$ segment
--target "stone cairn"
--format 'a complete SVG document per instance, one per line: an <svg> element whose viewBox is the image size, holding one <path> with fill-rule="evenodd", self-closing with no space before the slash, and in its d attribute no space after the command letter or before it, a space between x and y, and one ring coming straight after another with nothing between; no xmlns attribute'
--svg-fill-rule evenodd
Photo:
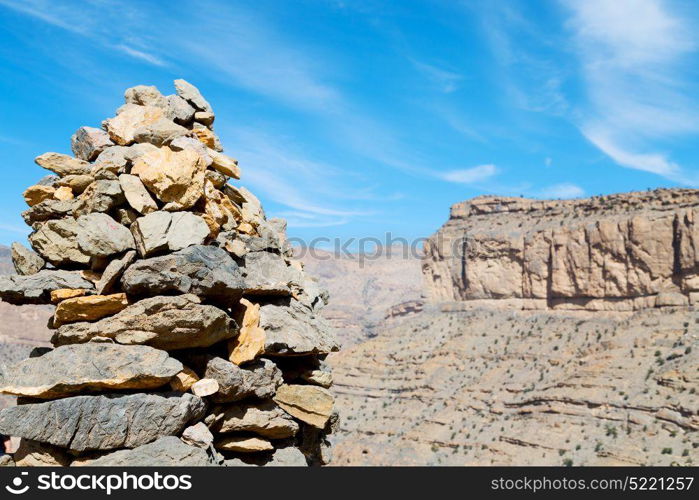
<svg viewBox="0 0 699 500"><path fill-rule="evenodd" d="M283 219L267 219L258 199L246 189L227 182L241 177L237 160L223 154L219 140L212 128L215 113L196 87L183 80L175 80L176 95L163 96L154 86L136 86L125 91L125 104L99 128L81 127L70 140L75 157L47 152L34 161L54 173L23 193L30 208L21 215L33 231L29 237L33 251L15 242L11 251L17 275L0 277L0 298L12 304L56 304L51 322L53 348L36 347L28 358L0 373L0 392L17 396L17 405L0 411L0 434L22 437L13 461L18 465L312 465L329 463L329 435L338 422L329 388L333 380L324 358L339 346L318 311L327 303L327 295L293 258Z"/></svg>

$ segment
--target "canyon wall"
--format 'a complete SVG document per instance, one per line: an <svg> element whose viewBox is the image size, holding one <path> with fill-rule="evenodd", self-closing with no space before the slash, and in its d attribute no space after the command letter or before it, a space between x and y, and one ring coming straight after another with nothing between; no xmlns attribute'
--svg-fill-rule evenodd
<svg viewBox="0 0 699 500"><path fill-rule="evenodd" d="M477 303L506 304L508 308L533 309L571 309L625 311L667 306L681 306L699 303L699 190L683 189L659 189L654 191L629 193L572 200L538 200L502 197L478 197L452 206L449 220L426 242L423 266L427 296L434 301L473 301Z"/></svg>

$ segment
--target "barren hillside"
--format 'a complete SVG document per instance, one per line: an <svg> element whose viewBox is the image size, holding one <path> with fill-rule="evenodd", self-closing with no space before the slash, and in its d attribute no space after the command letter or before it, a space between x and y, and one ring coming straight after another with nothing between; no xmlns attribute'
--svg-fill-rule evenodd
<svg viewBox="0 0 699 500"><path fill-rule="evenodd" d="M314 250L312 254L306 252L301 258L310 274L318 279L330 292L330 302L323 312L337 330L338 337L345 347L362 342L377 335L381 323L390 309L399 304L420 299L422 294L422 279L419 259L404 252L402 248L396 247L378 257L361 259L358 255L343 257L320 250Z"/></svg>

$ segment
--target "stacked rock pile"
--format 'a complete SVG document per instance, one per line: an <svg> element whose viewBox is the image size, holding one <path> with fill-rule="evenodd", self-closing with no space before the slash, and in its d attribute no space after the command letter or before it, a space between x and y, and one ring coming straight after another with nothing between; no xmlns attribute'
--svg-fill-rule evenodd
<svg viewBox="0 0 699 500"><path fill-rule="evenodd" d="M33 251L17 243L11 247L17 275L0 277L0 299L15 304L56 304L55 314L50 322L53 348L36 348L28 359L2 370L0 392L17 396L17 406L0 411L0 433L22 438L13 460L19 465L306 465L325 464L330 460L328 436L338 421L329 389L333 380L323 358L338 347L332 333L318 314L328 296L291 256L283 219L267 219L260 203L247 189L228 183L241 177L236 159L226 156L212 127L215 113L196 88L183 80L175 80L176 95L163 96L156 87L138 86L125 91L125 104L99 128L81 127L70 140L75 157L49 152L36 158L37 164L53 172L23 194L30 208L22 216L33 230L29 238Z"/></svg>

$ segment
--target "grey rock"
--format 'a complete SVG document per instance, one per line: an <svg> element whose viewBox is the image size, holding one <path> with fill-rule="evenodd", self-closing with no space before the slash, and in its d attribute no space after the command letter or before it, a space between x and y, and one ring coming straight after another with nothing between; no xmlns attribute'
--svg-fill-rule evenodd
<svg viewBox="0 0 699 500"><path fill-rule="evenodd" d="M130 450L120 450L106 454L96 459L81 460L73 465L88 466L131 467L194 467L215 465L209 455L204 449L186 444L174 435L160 438L153 442Z"/></svg>
<svg viewBox="0 0 699 500"><path fill-rule="evenodd" d="M195 110L187 101L176 95L169 95L167 98L167 103L166 116L177 124L185 125L191 122L195 113Z"/></svg>
<svg viewBox="0 0 699 500"><path fill-rule="evenodd" d="M95 212L107 212L127 202L119 182L116 177L112 180L97 180L89 185L87 189L82 194L76 198L76 205L73 212L75 216L80 216Z"/></svg>
<svg viewBox="0 0 699 500"><path fill-rule="evenodd" d="M298 449L292 446L288 446L284 448L280 448L274 451L270 460L264 464L264 466L271 467L305 467L308 465L307 460L303 453Z"/></svg>
<svg viewBox="0 0 699 500"><path fill-rule="evenodd" d="M95 161L95 166L101 166L110 170L115 173L125 173L128 167L132 165L136 160L148 152L155 150L157 147L148 143L142 143L129 146L114 146L107 149L99 155Z"/></svg>
<svg viewBox="0 0 699 500"><path fill-rule="evenodd" d="M315 312L320 311L329 301L329 293L327 289L321 286L315 278L304 275L301 283L296 283L292 284L292 295L305 306Z"/></svg>
<svg viewBox="0 0 699 500"><path fill-rule="evenodd" d="M181 440L185 443L200 448L207 449L213 444L214 438L208 427L202 422L198 422L197 424L187 427L182 434Z"/></svg>
<svg viewBox="0 0 699 500"><path fill-rule="evenodd" d="M102 295L111 293L125 270L136 258L136 251L128 251L122 258L111 260L103 272L99 280L95 285L96 293L98 295Z"/></svg>
<svg viewBox="0 0 699 500"><path fill-rule="evenodd" d="M115 394L94 396L88 395L70 397L47 402L14 406L0 411L0 433L34 440L80 452L88 450L108 450L120 448L134 448L153 441L160 437L179 434L189 422L203 418L207 405L202 399L190 394L151 394L139 393L128 395Z"/></svg>
<svg viewBox="0 0 699 500"><path fill-rule="evenodd" d="M142 214L147 214L157 210L158 206L138 176L126 174L121 174L119 178L120 185L124 193L126 199L129 205L138 212Z"/></svg>
<svg viewBox="0 0 699 500"><path fill-rule="evenodd" d="M50 302L50 292L55 290L68 288L73 289L83 289L90 290L94 288L92 283L84 279L79 271L42 270L35 274L24 276L19 275L5 276L0 276L0 298L6 302L17 305L28 304L42 304Z"/></svg>
<svg viewBox="0 0 699 500"><path fill-rule="evenodd" d="M271 360L263 359L247 364L242 368L222 358L214 357L207 360L204 377L216 380L219 384L219 391L210 398L217 403L238 401L248 397L254 397L262 399L270 398L275 394L276 390L283 382L281 371Z"/></svg>
<svg viewBox="0 0 699 500"><path fill-rule="evenodd" d="M121 280L124 291L131 295L139 296L170 293L189 293L231 304L241 297L244 287L244 283L238 266L224 250L215 247L195 245L168 255L137 261L126 270Z"/></svg>
<svg viewBox="0 0 699 500"><path fill-rule="evenodd" d="M43 222L54 219L58 219L73 215L73 211L76 204L75 200L47 200L33 206L21 214L25 222L31 226L39 222Z"/></svg>
<svg viewBox="0 0 699 500"><path fill-rule="evenodd" d="M260 309L260 326L265 332L265 353L280 355L309 354L322 354L339 350L339 345L331 328L325 320L297 300L292 299L288 301L283 301L262 305Z"/></svg>
<svg viewBox="0 0 699 500"><path fill-rule="evenodd" d="M137 143L149 143L159 147L160 146L169 144L174 139L185 135L190 131L186 128L181 126L166 118L162 118L152 123L138 128L134 133L134 138Z"/></svg>
<svg viewBox="0 0 699 500"><path fill-rule="evenodd" d="M182 79L176 79L174 83L177 94L192 105L197 109L202 111L213 112L211 106L201 94L197 88L188 82Z"/></svg>
<svg viewBox="0 0 699 500"><path fill-rule="evenodd" d="M137 86L129 88L125 91L124 95L125 103L128 104L147 105L159 107L165 107L167 103L166 99L155 86L137 85Z"/></svg>
<svg viewBox="0 0 699 500"><path fill-rule="evenodd" d="M247 253L244 257L243 273L247 295L289 295L292 283L299 283L303 278L301 272L294 268L288 266L283 258L277 254L267 252L263 251Z"/></svg>
<svg viewBox="0 0 699 500"><path fill-rule="evenodd" d="M28 237L32 246L38 254L55 266L59 267L67 265L87 265L90 261L90 256L80 249L78 242L78 235L80 231L80 226L76 220L71 218L67 218L56 220L50 220L46 222L40 223L38 229Z"/></svg>
<svg viewBox="0 0 699 500"><path fill-rule="evenodd" d="M61 177L60 177L56 175L47 175L43 177L36 183L36 185L47 186L53 187L56 186Z"/></svg>
<svg viewBox="0 0 699 500"><path fill-rule="evenodd" d="M62 177L69 175L74 175L89 174L91 167L90 163L64 154L49 152L41 155L35 158L35 162L41 167L52 171Z"/></svg>
<svg viewBox="0 0 699 500"><path fill-rule="evenodd" d="M302 452L298 449L292 446L288 446L279 448L270 453L258 454L241 458L226 459L223 464L228 467L253 467L257 466L266 467L308 467L308 461Z"/></svg>
<svg viewBox="0 0 699 500"><path fill-rule="evenodd" d="M88 343L84 344L61 346L38 357L26 359L13 366L0 376L0 393L39 398L54 398L77 394L86 390L113 389L153 389L164 385L183 368L182 364L163 351L142 345L124 346L101 343Z"/></svg>
<svg viewBox="0 0 699 500"><path fill-rule="evenodd" d="M83 252L93 257L100 257L104 258L136 248L135 243L132 235L129 229L120 224L111 217L103 213L91 213L80 217L77 220L79 228L77 235L77 241L80 248Z"/></svg>
<svg viewBox="0 0 699 500"><path fill-rule="evenodd" d="M18 242L14 242L11 246L12 261L16 272L21 275L30 275L35 274L41 270L45 265L45 261L39 255Z"/></svg>
<svg viewBox="0 0 699 500"><path fill-rule="evenodd" d="M299 444L301 452L305 455L311 464L316 465L326 465L330 463L332 459L332 454L331 443L328 436L336 432L339 428L339 417L337 413L333 413L330 417L324 429L319 429L310 425L303 426Z"/></svg>
<svg viewBox="0 0 699 500"><path fill-rule="evenodd" d="M216 433L243 432L252 432L271 439L279 439L290 438L297 434L299 427L298 423L272 400L268 400L252 404L248 403L236 404L216 407L205 420Z"/></svg>
<svg viewBox="0 0 699 500"><path fill-rule="evenodd" d="M71 138L71 148L76 157L89 162L93 160L103 151L107 148L114 145L106 131L97 128L89 127L80 127Z"/></svg>
<svg viewBox="0 0 699 500"><path fill-rule="evenodd" d="M190 246L203 244L209 234L209 228L203 218L188 212L169 212L157 211L137 219L131 227L139 254L143 257L147 257L159 252L180 250Z"/></svg>
<svg viewBox="0 0 699 500"><path fill-rule="evenodd" d="M222 310L210 305L202 305L195 295L182 295L180 296L158 296L145 299L131 305L115 315L93 323L87 322L70 323L59 327L52 339L53 345L60 345L86 342L96 337L109 338L120 344L143 344L166 350L199 347L207 347L222 340L234 337L238 331L236 323Z"/></svg>

